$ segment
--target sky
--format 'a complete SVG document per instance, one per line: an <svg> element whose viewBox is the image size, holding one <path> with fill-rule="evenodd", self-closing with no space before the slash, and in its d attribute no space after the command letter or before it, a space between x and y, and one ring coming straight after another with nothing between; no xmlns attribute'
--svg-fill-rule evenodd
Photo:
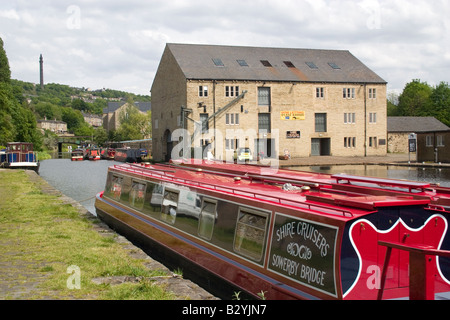
<svg viewBox="0 0 450 320"><path fill-rule="evenodd" d="M95 90L104 88L148 95L166 43L177 43L295 48L348 50L387 82L389 92L401 93L406 84L417 78L434 86L443 81L450 82L450 1L444 0L239 0L71 0L2 0L0 4L0 33L11 69L12 78L28 82L39 83L39 55L44 55L44 83L56 83Z"/></svg>

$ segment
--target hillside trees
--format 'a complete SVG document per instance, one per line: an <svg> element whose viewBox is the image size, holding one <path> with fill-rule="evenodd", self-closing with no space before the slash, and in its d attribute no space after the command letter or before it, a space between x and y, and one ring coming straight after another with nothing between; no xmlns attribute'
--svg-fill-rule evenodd
<svg viewBox="0 0 450 320"><path fill-rule="evenodd" d="M0 37L0 145L6 145L7 142L16 141L30 142L34 144L36 150L40 150L42 146L42 137L37 130L36 123L36 119L33 113L24 102L16 97L21 96L20 91L11 84L11 73L7 56L3 46L3 41Z"/></svg>

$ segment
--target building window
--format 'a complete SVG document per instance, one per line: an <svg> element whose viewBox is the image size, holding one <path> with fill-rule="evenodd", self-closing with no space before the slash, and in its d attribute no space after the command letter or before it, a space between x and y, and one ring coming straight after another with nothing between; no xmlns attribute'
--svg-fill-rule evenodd
<svg viewBox="0 0 450 320"><path fill-rule="evenodd" d="M258 90L258 105L261 106L270 106L270 88L264 87L259 87Z"/></svg>
<svg viewBox="0 0 450 320"><path fill-rule="evenodd" d="M202 113L201 115L200 113L200 118L201 126L202 130L200 131L203 133L208 133L209 127L209 125L208 121L209 115L206 113Z"/></svg>
<svg viewBox="0 0 450 320"><path fill-rule="evenodd" d="M426 145L427 147L431 147L435 146L433 144L433 136L428 135L427 137L426 135Z"/></svg>
<svg viewBox="0 0 450 320"><path fill-rule="evenodd" d="M327 132L327 114L325 113L316 113L315 116L315 132Z"/></svg>
<svg viewBox="0 0 450 320"><path fill-rule="evenodd" d="M228 97L237 97L239 94L239 86L226 86L225 89L225 96Z"/></svg>
<svg viewBox="0 0 450 320"><path fill-rule="evenodd" d="M237 113L234 113L230 114L226 114L225 119L226 117L226 125L239 125L239 114Z"/></svg>
<svg viewBox="0 0 450 320"><path fill-rule="evenodd" d="M337 64L333 62L329 62L328 65L332 68L336 70L342 69L337 65Z"/></svg>
<svg viewBox="0 0 450 320"><path fill-rule="evenodd" d="M373 148L377 148L378 144L377 141L377 137L369 137L369 147Z"/></svg>
<svg viewBox="0 0 450 320"><path fill-rule="evenodd" d="M308 66L310 69L320 69L314 64L316 63L310 62L305 62Z"/></svg>
<svg viewBox="0 0 450 320"><path fill-rule="evenodd" d="M344 124L355 124L356 122L356 114L354 113L344 113Z"/></svg>
<svg viewBox="0 0 450 320"><path fill-rule="evenodd" d="M224 67L224 65L221 59L219 58L214 58L212 59L215 65L215 66L220 67Z"/></svg>
<svg viewBox="0 0 450 320"><path fill-rule="evenodd" d="M324 88L322 87L317 87L316 90L316 98L324 98Z"/></svg>
<svg viewBox="0 0 450 320"><path fill-rule="evenodd" d="M208 97L208 86L199 86L199 97Z"/></svg>
<svg viewBox="0 0 450 320"><path fill-rule="evenodd" d="M369 123L374 124L378 123L377 122L377 113L369 113Z"/></svg>
<svg viewBox="0 0 450 320"><path fill-rule="evenodd" d="M355 88L343 88L343 98L346 99L355 99Z"/></svg>
<svg viewBox="0 0 450 320"><path fill-rule="evenodd" d="M271 132L270 113L259 113L258 116L258 129L259 131L263 131L267 133L269 133Z"/></svg>
<svg viewBox="0 0 450 320"><path fill-rule="evenodd" d="M283 61L284 64L289 68L295 68L295 65L290 61Z"/></svg>
<svg viewBox="0 0 450 320"><path fill-rule="evenodd" d="M437 141L437 145L438 147L442 147L446 146L444 144L444 137L440 135L439 135L437 136L436 137Z"/></svg>
<svg viewBox="0 0 450 320"><path fill-rule="evenodd" d="M243 67L248 67L248 65L246 61L247 60L237 60L238 64Z"/></svg>
<svg viewBox="0 0 450 320"><path fill-rule="evenodd" d="M369 99L376 99L376 88L369 88Z"/></svg>
<svg viewBox="0 0 450 320"><path fill-rule="evenodd" d="M344 147L347 148L356 148L356 137L345 137L344 140Z"/></svg>
<svg viewBox="0 0 450 320"><path fill-rule="evenodd" d="M237 139L226 139L225 142L225 146L226 150L237 150L235 149L239 148L239 140Z"/></svg>

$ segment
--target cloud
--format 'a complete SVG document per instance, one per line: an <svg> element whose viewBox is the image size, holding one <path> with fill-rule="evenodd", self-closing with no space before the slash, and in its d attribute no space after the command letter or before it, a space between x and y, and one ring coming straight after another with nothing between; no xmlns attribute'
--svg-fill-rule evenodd
<svg viewBox="0 0 450 320"><path fill-rule="evenodd" d="M45 81L94 88L110 88L148 94L166 43L170 42L189 43L332 49L349 50L357 57L387 81L390 89L402 89L406 83L416 78L433 83L448 81L450 58L449 23L450 5L447 0L426 1L422 0L282 0L254 0L248 1L226 0L170 0L128 1L110 0L54 0L34 1L18 0L14 2L0 4L0 36L4 41L13 77L24 81L39 82L38 57L42 53L44 57Z"/></svg>

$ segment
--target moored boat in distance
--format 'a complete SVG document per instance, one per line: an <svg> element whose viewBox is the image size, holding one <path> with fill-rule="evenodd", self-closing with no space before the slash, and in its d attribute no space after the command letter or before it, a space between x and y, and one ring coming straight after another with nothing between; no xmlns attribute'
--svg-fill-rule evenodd
<svg viewBox="0 0 450 320"><path fill-rule="evenodd" d="M83 161L84 159L84 151L81 149L76 149L72 151L71 156L71 161Z"/></svg>
<svg viewBox="0 0 450 320"><path fill-rule="evenodd" d="M100 154L101 159L110 160L114 160L116 150L115 148L107 147L101 149Z"/></svg>
<svg viewBox="0 0 450 320"><path fill-rule="evenodd" d="M450 234L448 228L450 213L450 189L419 182L340 175L331 175L209 161L185 160L166 164L126 164L111 166L108 170L105 190L97 195L95 204L97 216L119 232L150 244L152 250L162 250L163 255L171 255L195 265L199 273L210 274L257 298L262 291L265 299L337 299L342 300L407 299L416 288L408 285L414 276L407 249L436 251L439 255L427 260L434 298L450 297L450 259L446 256L450 247ZM406 251L394 249L385 266L385 258L388 251L386 244L406 246Z"/></svg>
<svg viewBox="0 0 450 320"><path fill-rule="evenodd" d="M37 153L33 149L33 144L25 142L11 142L7 144L7 149L0 154L0 167L7 168L16 169L35 170L38 174L40 165L39 161L37 157Z"/></svg>
<svg viewBox="0 0 450 320"><path fill-rule="evenodd" d="M147 151L146 149L128 148L117 148L115 151L114 160L120 162L134 163L138 163L142 162L142 159L147 156Z"/></svg>
<svg viewBox="0 0 450 320"><path fill-rule="evenodd" d="M100 159L100 150L98 148L92 147L87 149L87 159L91 161L101 160Z"/></svg>

